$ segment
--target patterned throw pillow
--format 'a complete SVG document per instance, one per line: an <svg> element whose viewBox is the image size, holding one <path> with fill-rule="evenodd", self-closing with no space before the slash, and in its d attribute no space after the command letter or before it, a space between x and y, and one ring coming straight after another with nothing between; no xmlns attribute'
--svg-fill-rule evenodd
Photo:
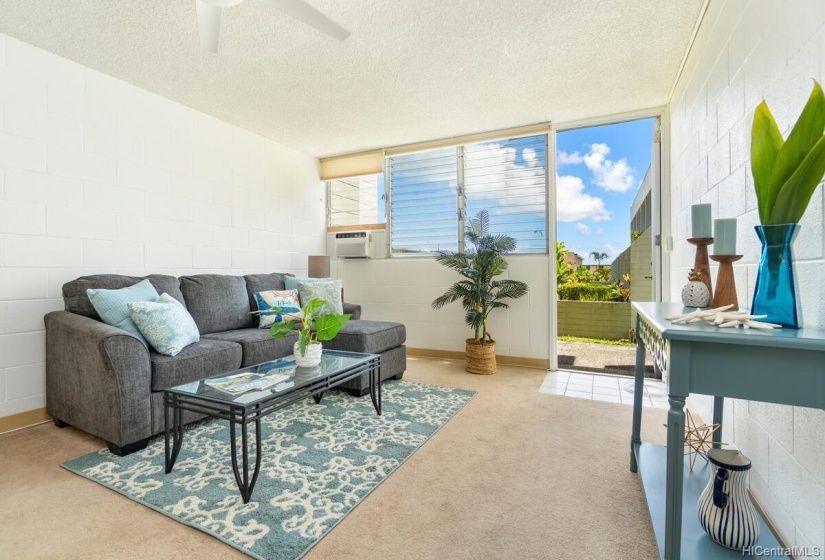
<svg viewBox="0 0 825 560"><path fill-rule="evenodd" d="M300 283L306 283L327 282L333 280L332 278L306 278L291 276L284 276L285 290L297 290Z"/></svg>
<svg viewBox="0 0 825 560"><path fill-rule="evenodd" d="M147 347L147 341L141 333L131 318L127 305L132 302L151 301L157 300L159 296L156 290L149 280L145 279L135 285L120 289L87 289L86 293L95 309L105 324L117 327L130 333L140 340Z"/></svg>
<svg viewBox="0 0 825 560"><path fill-rule="evenodd" d="M258 309L261 313L259 315L259 328L269 328L275 323L285 322L291 320L299 321L303 318L297 290L272 290L268 291L257 292L254 294ZM262 313L278 307L281 311L277 313Z"/></svg>
<svg viewBox="0 0 825 560"><path fill-rule="evenodd" d="M310 300L316 298L326 300L327 303L316 315L337 314L343 314L343 304L341 296L342 284L342 280L330 280L321 282L299 283L298 288L301 303L305 305Z"/></svg>
<svg viewBox="0 0 825 560"><path fill-rule="evenodd" d="M135 302L127 304L131 318L145 337L156 351L164 355L175 356L186 346L199 341L199 332L194 320L184 306L170 295L164 293L155 302Z"/></svg>

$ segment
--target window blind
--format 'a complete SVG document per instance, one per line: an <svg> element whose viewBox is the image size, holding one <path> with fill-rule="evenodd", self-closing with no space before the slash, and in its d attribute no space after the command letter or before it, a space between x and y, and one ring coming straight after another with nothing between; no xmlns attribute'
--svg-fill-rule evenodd
<svg viewBox="0 0 825 560"><path fill-rule="evenodd" d="M517 241L516 253L543 253L547 251L546 228L546 204L547 170L546 135L533 136L473 144L464 147L464 183L466 215L473 218L481 209L490 213L490 234L508 234Z"/></svg>
<svg viewBox="0 0 825 560"><path fill-rule="evenodd" d="M393 157L388 160L391 194L391 245L393 254L429 253L438 250L457 250L459 230L458 222L457 151L454 147Z"/></svg>
<svg viewBox="0 0 825 560"><path fill-rule="evenodd" d="M328 226L336 226L374 224L386 222L384 175L381 173L328 181Z"/></svg>

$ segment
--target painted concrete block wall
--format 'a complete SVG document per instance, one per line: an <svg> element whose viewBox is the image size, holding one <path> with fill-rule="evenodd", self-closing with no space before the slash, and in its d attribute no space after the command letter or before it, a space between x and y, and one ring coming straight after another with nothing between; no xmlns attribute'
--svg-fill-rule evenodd
<svg viewBox="0 0 825 560"><path fill-rule="evenodd" d="M653 264L652 250L653 246L652 237L652 228L647 228L635 241L631 242L630 251L631 301L645 302L654 300L652 276Z"/></svg>
<svg viewBox="0 0 825 560"><path fill-rule="evenodd" d="M344 280L346 300L363 306L362 319L387 320L403 322L407 329L407 343L409 347L463 352L466 338L472 338L472 332L464 322L464 310L456 303L437 311L432 309L430 303L461 277L428 257L360 260L356 259L332 259L332 274ZM501 355L531 358L548 359L549 323L549 299L548 260L547 255L509 256L510 267L503 277L519 280L528 284L530 290L527 296L511 301L509 310L496 310L491 314L489 329L497 343L496 354Z"/></svg>
<svg viewBox="0 0 825 560"><path fill-rule="evenodd" d="M315 159L130 85L0 34L0 417L45 406L45 380L43 314L62 308L61 287L64 282L85 274L113 272L136 275L151 273L186 274L210 272L238 274L271 271L307 272L307 254L323 254L325 247L325 196Z"/></svg>
<svg viewBox="0 0 825 560"><path fill-rule="evenodd" d="M813 78L825 79L825 2L814 0L779 2L771 0L712 0L671 101L672 133L672 222L675 226L671 298L676 301L693 259L693 250L685 240L689 236L691 203L712 202L714 217L738 217L738 252L745 257L734 267L741 307L749 307L761 247L752 227L759 223L749 163L750 135L753 110L765 98L785 136L809 96ZM726 404L724 441L735 443L754 462L750 486L788 545L825 547L825 411L741 401ZM802 222L802 231L795 245L805 325L825 329L825 290L821 287L825 272L825 251L823 187L819 187ZM706 418L710 417L709 399L690 399ZM743 382L747 382L747 372L742 372Z"/></svg>
<svg viewBox="0 0 825 560"><path fill-rule="evenodd" d="M557 330L559 336L571 336L612 340L630 339L629 333L631 328L631 304L627 302L608 302L559 300L556 302L557 308Z"/></svg>

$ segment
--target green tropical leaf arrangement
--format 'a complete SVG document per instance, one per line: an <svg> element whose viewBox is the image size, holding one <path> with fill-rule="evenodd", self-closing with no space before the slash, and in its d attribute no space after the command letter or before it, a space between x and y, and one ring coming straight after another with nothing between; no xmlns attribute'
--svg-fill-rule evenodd
<svg viewBox="0 0 825 560"><path fill-rule="evenodd" d="M504 300L520 298L528 292L528 286L523 282L507 279L493 280L508 269L508 262L502 255L516 249L516 242L513 238L505 235L493 235L489 233L490 218L487 210L482 210L466 225L465 236L471 248L463 252L439 251L435 252L435 260L446 267L456 271L464 278L453 285L447 291L432 302L432 309L438 309L460 300L465 311L465 321L474 331L474 340L479 344L492 343L492 338L487 329L489 313L494 309L510 307Z"/></svg>
<svg viewBox="0 0 825 560"><path fill-rule="evenodd" d="M300 321L299 340L299 349L301 356L305 356L307 346L323 341L333 340L346 322L351 318L351 314L345 314L339 315L333 314L317 315L327 302L323 299L313 298L302 307L303 317L296 317ZM292 319L288 321L273 324L269 331L271 336L275 338L282 338L295 332L296 326L296 320ZM267 313L276 313L280 312L279 308L274 308Z"/></svg>
<svg viewBox="0 0 825 560"><path fill-rule="evenodd" d="M752 130L751 163L755 191L757 196L760 221L762 225L798 223L804 214L815 190L825 174L825 96L819 83L815 81L813 90L800 116L785 141L770 110L764 101L756 108Z"/></svg>

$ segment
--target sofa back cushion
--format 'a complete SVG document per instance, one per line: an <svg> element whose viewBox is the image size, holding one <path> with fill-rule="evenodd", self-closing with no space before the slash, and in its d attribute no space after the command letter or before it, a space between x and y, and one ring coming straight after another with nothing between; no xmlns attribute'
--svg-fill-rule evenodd
<svg viewBox="0 0 825 560"><path fill-rule="evenodd" d="M100 317L94 308L87 294L87 289L119 289L132 286L145 279L149 280L159 294L167 293L185 305L184 297L181 291L178 277L163 275L151 275L144 277L137 277L112 274L100 274L80 277L63 285L62 290L65 310L101 321Z"/></svg>
<svg viewBox="0 0 825 560"><path fill-rule="evenodd" d="M203 275L183 276L179 278L182 291L187 309L194 319L200 333L205 334L257 326L257 318L251 315L251 309L245 279L239 276L204 274Z"/></svg>
<svg viewBox="0 0 825 560"><path fill-rule="evenodd" d="M270 274L258 274L246 275L243 277L246 283L246 287L251 311L258 311L258 304L254 293L276 290L281 291L285 290L285 277L293 275L290 274L272 273Z"/></svg>

